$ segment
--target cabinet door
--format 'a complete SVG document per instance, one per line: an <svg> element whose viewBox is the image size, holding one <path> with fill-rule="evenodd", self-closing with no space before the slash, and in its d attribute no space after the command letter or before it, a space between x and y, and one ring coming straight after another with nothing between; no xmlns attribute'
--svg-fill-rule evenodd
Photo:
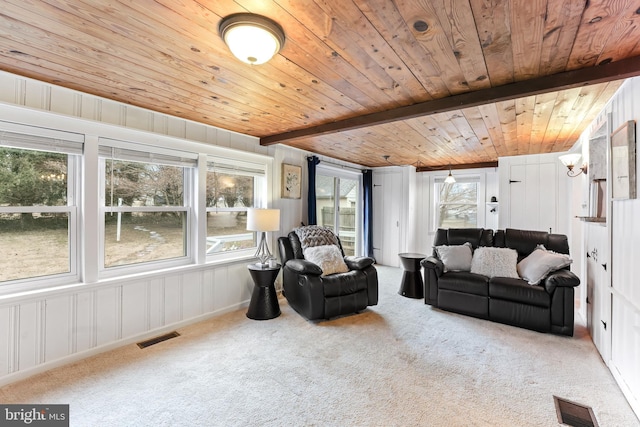
<svg viewBox="0 0 640 427"><path fill-rule="evenodd" d="M557 186L556 182L557 174L557 165L552 163L542 163L538 164L518 164L510 166L509 175L510 211L510 227L519 229L547 231L557 231Z"/></svg>
<svg viewBox="0 0 640 427"><path fill-rule="evenodd" d="M374 198L373 238L374 256L379 264L394 266L399 266L398 254L400 250L400 235L399 231L400 221L400 215L403 204L403 184L401 172L386 172L384 173L374 174L374 190L373 194Z"/></svg>
<svg viewBox="0 0 640 427"><path fill-rule="evenodd" d="M587 266L586 270L587 276L587 325L594 344L602 356L604 361L608 362L610 355L611 341L610 328L611 306L611 295L608 277L608 261L607 228L599 225L593 224L587 226Z"/></svg>

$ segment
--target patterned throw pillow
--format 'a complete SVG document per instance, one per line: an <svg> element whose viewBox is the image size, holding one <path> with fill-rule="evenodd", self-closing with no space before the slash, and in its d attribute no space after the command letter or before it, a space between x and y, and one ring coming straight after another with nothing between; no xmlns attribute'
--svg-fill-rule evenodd
<svg viewBox="0 0 640 427"><path fill-rule="evenodd" d="M343 259L340 249L334 245L323 245L321 246L317 246L306 248L304 251L304 255L305 259L319 266L323 271L323 275L348 272L349 270Z"/></svg>
<svg viewBox="0 0 640 427"><path fill-rule="evenodd" d="M310 247L329 245L338 245L338 240L333 231L330 228L314 225L298 227L294 230L299 239L303 250Z"/></svg>
<svg viewBox="0 0 640 427"><path fill-rule="evenodd" d="M471 267L471 272L489 277L497 277L520 278L517 271L517 251L513 249L507 248L479 247L474 252Z"/></svg>

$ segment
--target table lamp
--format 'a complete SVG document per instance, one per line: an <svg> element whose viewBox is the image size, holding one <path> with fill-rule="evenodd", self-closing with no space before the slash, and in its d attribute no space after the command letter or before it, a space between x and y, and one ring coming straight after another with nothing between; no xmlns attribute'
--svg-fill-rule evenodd
<svg viewBox="0 0 640 427"><path fill-rule="evenodd" d="M280 209L269 209L249 208L247 211L247 230L260 232L260 240L255 255L260 261L260 263L263 267L267 265L268 259L272 257L266 239L266 231L279 231L280 219Z"/></svg>

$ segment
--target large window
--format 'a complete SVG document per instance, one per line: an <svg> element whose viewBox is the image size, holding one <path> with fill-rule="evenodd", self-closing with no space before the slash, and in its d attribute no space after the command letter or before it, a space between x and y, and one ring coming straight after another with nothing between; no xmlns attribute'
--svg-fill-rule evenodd
<svg viewBox="0 0 640 427"><path fill-rule="evenodd" d="M437 179L435 182L435 192L436 198L435 202L436 213L435 217L436 223L436 228L473 228L478 227L479 186L480 182L480 178L458 178L456 183L445 183L443 179Z"/></svg>
<svg viewBox="0 0 640 427"><path fill-rule="evenodd" d="M179 259L187 260L190 255L190 225L192 214L192 189L193 171L196 165L195 155L187 155L181 156L172 152L168 154L155 147L150 151L142 151L140 147L128 148L104 145L100 147L102 178L103 241L102 248L103 267L107 268L145 263L162 260Z"/></svg>
<svg viewBox="0 0 640 427"><path fill-rule="evenodd" d="M247 207L264 207L266 184L265 165L221 158L210 158L207 164L206 193L207 233L207 255L256 247L256 233L247 231L246 227L247 215Z"/></svg>
<svg viewBox="0 0 640 427"><path fill-rule="evenodd" d="M50 131L51 136L33 135L0 131L0 283L24 279L47 278L49 284L56 277L62 280L77 276L77 200L78 164L82 148L82 136Z"/></svg>

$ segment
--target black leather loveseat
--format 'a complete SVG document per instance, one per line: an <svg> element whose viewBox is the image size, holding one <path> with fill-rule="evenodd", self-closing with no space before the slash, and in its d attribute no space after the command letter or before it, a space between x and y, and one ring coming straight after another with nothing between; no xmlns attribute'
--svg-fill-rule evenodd
<svg viewBox="0 0 640 427"><path fill-rule="evenodd" d="M572 336L574 327L574 287L580 284L580 279L565 266L549 273L535 286L521 278L509 277L489 277L469 271L445 271L445 266L435 250L434 255L420 262L424 270L425 286L425 303L441 309L543 332ZM517 250L517 262L522 261L541 245L554 257L553 252L561 254L570 254L566 235L542 232L511 229L493 231L486 229L439 229L434 239L434 247L462 245L470 243L476 253L479 247L509 248Z"/></svg>

